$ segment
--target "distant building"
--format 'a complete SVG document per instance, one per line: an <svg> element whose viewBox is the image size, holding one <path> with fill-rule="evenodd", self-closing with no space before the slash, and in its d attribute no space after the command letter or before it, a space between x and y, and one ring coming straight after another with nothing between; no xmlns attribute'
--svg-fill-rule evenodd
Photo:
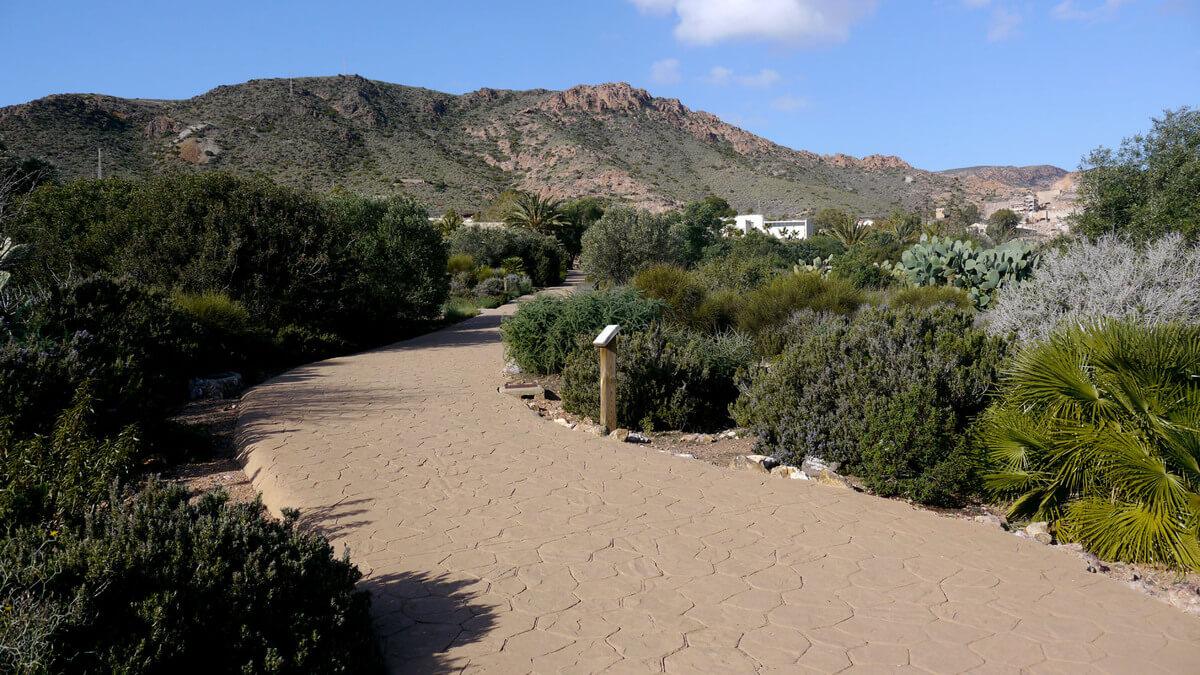
<svg viewBox="0 0 1200 675"><path fill-rule="evenodd" d="M762 214L736 215L731 225L732 229L744 234L748 233L752 230L771 235L781 239L805 239L815 234L815 227L806 219L784 220L776 220L768 221Z"/></svg>

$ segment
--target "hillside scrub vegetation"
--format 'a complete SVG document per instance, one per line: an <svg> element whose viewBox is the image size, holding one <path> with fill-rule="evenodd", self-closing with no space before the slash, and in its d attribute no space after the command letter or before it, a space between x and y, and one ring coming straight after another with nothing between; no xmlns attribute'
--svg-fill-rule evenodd
<svg viewBox="0 0 1200 675"><path fill-rule="evenodd" d="M685 262L684 234L678 213L659 214L622 207L612 207L583 234L580 267L585 274L601 287L614 286L626 283L639 271L656 264L677 264Z"/></svg>
<svg viewBox="0 0 1200 675"><path fill-rule="evenodd" d="M552 286L561 283L565 276L569 260L568 253L558 240L551 236L519 228L488 228L476 226L466 226L456 230L448 238L449 254L470 256L476 264L495 268L503 266L506 259L519 258L523 266L522 272L528 275L535 286Z"/></svg>

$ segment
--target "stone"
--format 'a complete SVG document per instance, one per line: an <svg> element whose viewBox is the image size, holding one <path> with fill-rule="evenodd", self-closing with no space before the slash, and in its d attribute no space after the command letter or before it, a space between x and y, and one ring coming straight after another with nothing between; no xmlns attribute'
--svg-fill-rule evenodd
<svg viewBox="0 0 1200 675"><path fill-rule="evenodd" d="M781 478L801 480L808 480L809 478L806 474L797 467L790 465L781 465L770 469L770 474Z"/></svg>
<svg viewBox="0 0 1200 675"><path fill-rule="evenodd" d="M500 391L508 395L524 399L530 399L544 395L544 388L540 385L534 382L522 381L512 381L506 383L501 387Z"/></svg>
<svg viewBox="0 0 1200 675"><path fill-rule="evenodd" d="M612 431L608 436L611 438L621 442L626 442L628 437L631 432L627 429L619 428Z"/></svg>
<svg viewBox="0 0 1200 675"><path fill-rule="evenodd" d="M1037 521L1029 524L1024 530L1028 537L1037 541L1040 543L1049 545L1053 543L1053 537L1049 531L1049 526L1047 522L1043 521Z"/></svg>
<svg viewBox="0 0 1200 675"><path fill-rule="evenodd" d="M503 373L507 375L520 375L523 371L515 362L509 361L502 370Z"/></svg>
<svg viewBox="0 0 1200 675"><path fill-rule="evenodd" d="M242 389L242 376L235 372L226 372L207 378L195 378L189 381L189 396L191 400L225 398L235 394Z"/></svg>
<svg viewBox="0 0 1200 675"><path fill-rule="evenodd" d="M695 444L709 444L715 442L716 439L711 435L707 434L686 434L681 436L679 440L684 443Z"/></svg>
<svg viewBox="0 0 1200 675"><path fill-rule="evenodd" d="M592 424L584 423L579 428L587 433L598 436L604 436L604 428L596 424Z"/></svg>
<svg viewBox="0 0 1200 675"><path fill-rule="evenodd" d="M996 527L1000 529L1007 530L1008 528L1008 524L1006 519L1000 516L988 513L986 514L978 515L974 517L974 521Z"/></svg>
<svg viewBox="0 0 1200 675"><path fill-rule="evenodd" d="M738 433L737 430L728 430L719 434L719 438L724 439L733 439L738 437Z"/></svg>
<svg viewBox="0 0 1200 675"><path fill-rule="evenodd" d="M817 482L821 484L848 490L850 486L846 480L837 474L827 469L820 472L816 478Z"/></svg>
<svg viewBox="0 0 1200 675"><path fill-rule="evenodd" d="M674 453L675 457L687 459L695 459L695 455L688 453Z"/></svg>
<svg viewBox="0 0 1200 675"><path fill-rule="evenodd" d="M816 478L824 471L836 472L839 467L840 469L840 464L836 462L827 462L819 457L810 455L805 457L799 468L806 473L809 477Z"/></svg>
<svg viewBox="0 0 1200 675"><path fill-rule="evenodd" d="M736 469L747 470L767 474L778 462L773 458L761 455L753 454L749 455L739 455L733 458L730 467Z"/></svg>
<svg viewBox="0 0 1200 675"><path fill-rule="evenodd" d="M576 426L576 424L569 421L569 420L559 417L561 418L555 418L555 423L559 424L559 425L569 429L574 429Z"/></svg>
<svg viewBox="0 0 1200 675"><path fill-rule="evenodd" d="M625 442L634 443L650 443L651 439L646 435L639 432L629 432L625 439Z"/></svg>

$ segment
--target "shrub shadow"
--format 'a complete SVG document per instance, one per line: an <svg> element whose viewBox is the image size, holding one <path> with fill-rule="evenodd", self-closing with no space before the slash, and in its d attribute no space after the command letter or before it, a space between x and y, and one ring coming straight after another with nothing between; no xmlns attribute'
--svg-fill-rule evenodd
<svg viewBox="0 0 1200 675"><path fill-rule="evenodd" d="M474 643L484 639L495 625L496 620L494 608L473 601L479 592L469 587L479 584L477 579L454 579L447 573L435 574L417 571L406 571L370 577L361 582L361 587L370 591L373 622L388 673L456 673L466 666L465 658L455 658L447 653L450 648Z"/></svg>

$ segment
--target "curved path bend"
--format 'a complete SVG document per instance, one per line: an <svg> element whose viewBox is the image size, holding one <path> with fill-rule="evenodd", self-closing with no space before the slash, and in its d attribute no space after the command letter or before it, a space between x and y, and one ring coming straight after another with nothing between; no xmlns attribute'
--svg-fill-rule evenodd
<svg viewBox="0 0 1200 675"><path fill-rule="evenodd" d="M1104 577L1086 572L1077 557L970 522L946 518L895 502L808 482L755 477L562 428L532 415L519 401L496 393L503 361L497 326L510 305L443 330L366 353L304 365L251 390L244 399L237 432L247 471L269 508L299 507L307 524L322 531L362 568L391 672L711 672L715 673L868 671L993 672L1196 672L1200 665L1200 621Z"/></svg>

